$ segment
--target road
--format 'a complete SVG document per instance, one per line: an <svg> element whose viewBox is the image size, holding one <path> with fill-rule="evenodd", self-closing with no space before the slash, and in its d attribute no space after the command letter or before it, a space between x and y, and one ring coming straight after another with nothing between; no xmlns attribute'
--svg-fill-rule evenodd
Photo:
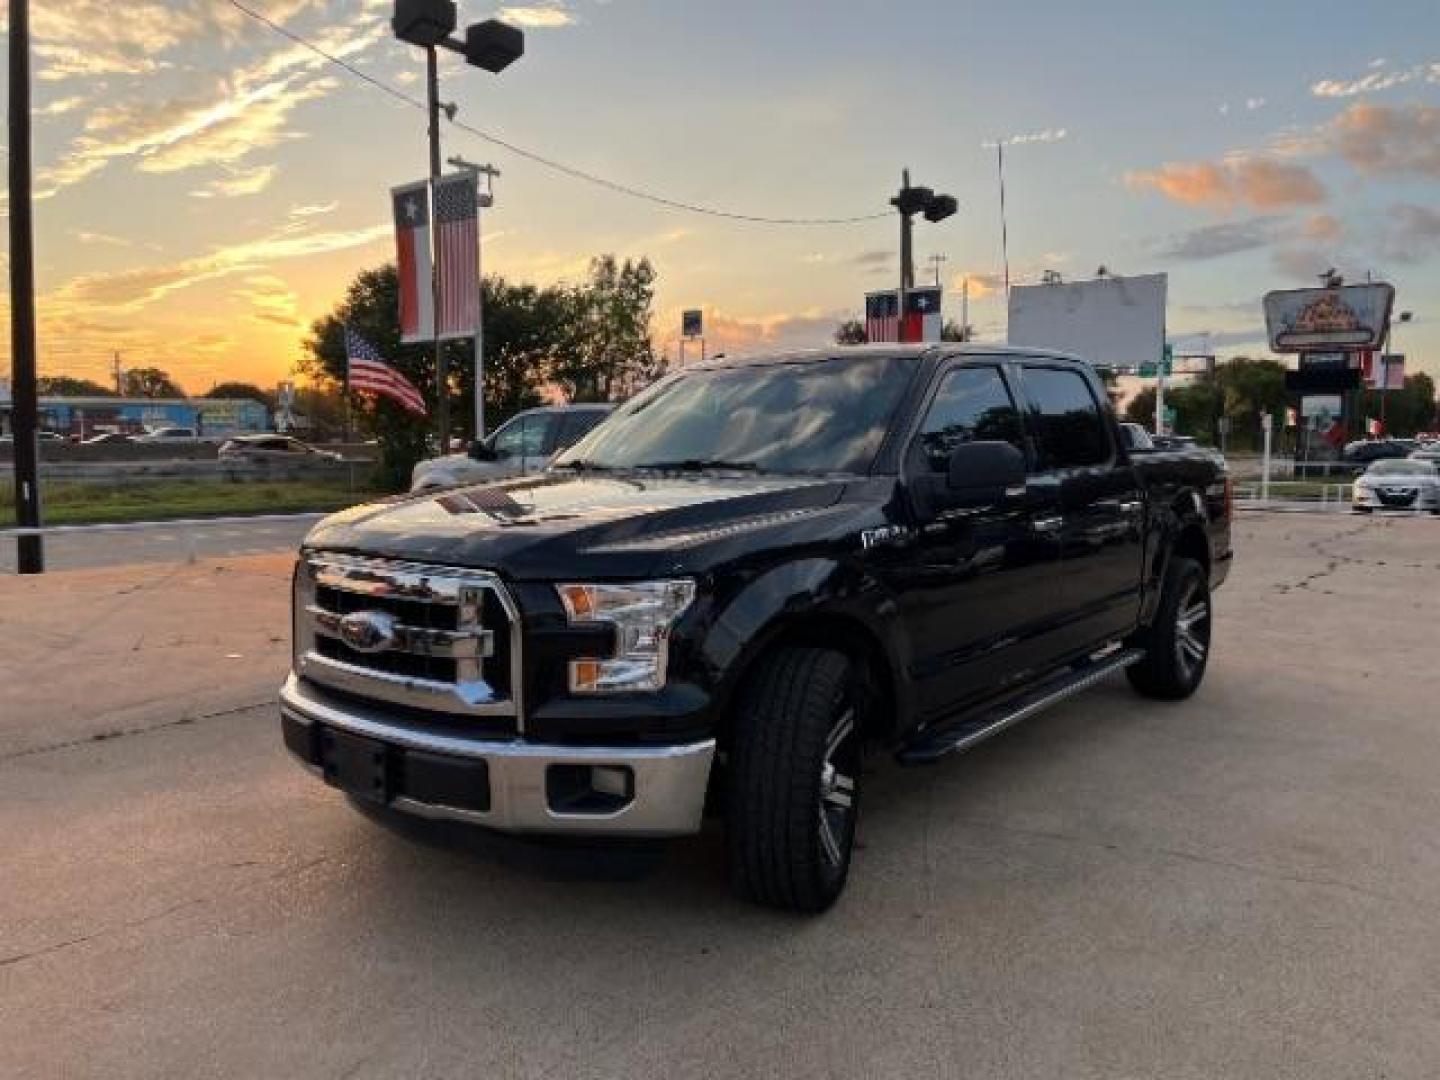
<svg viewBox="0 0 1440 1080"><path fill-rule="evenodd" d="M214 524L158 525L140 531L79 533L61 533L45 539L46 569L68 570L147 563L177 562L196 557L215 558L294 549L320 515L303 515L290 521L229 519ZM16 553L14 539L0 537L0 574L16 572Z"/></svg>
<svg viewBox="0 0 1440 1080"><path fill-rule="evenodd" d="M873 764L850 892L828 916L806 920L750 908L727 895L717 831L678 844L648 877L617 881L511 845L414 843L366 818L283 755L270 696L285 665L283 557L117 579L100 572L0 581L0 626L21 648L0 655L0 1076L209 1077L1053 1077L1431 1078L1440 1059L1440 783L1434 626L1440 606L1440 532L1433 521L1251 514L1239 524L1237 570L1219 598L1213 669L1196 699L1169 707L1139 700L1120 679L1038 717L966 755L920 771ZM46 656L64 667L34 679Z"/></svg>

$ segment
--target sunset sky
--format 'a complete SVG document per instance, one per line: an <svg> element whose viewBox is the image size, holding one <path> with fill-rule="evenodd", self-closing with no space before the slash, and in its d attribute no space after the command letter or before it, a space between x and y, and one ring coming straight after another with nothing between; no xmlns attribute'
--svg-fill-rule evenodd
<svg viewBox="0 0 1440 1080"><path fill-rule="evenodd" d="M771 217L839 217L883 212L906 164L916 181L957 195L962 211L944 224L917 228L917 257L944 253L947 314L959 316L959 281L971 277L972 317L983 339L1004 340L994 140L1006 139L1012 276L1169 271L1172 338L1208 330L1223 354L1264 352L1260 296L1337 266L1353 280L1369 271L1397 285L1400 307L1417 313L1395 345L1440 375L1440 5L1433 0L1171 4L1152 1L1006 4L740 0L570 0L502 8L461 0L461 23L497 14L526 28L527 56L499 77L445 61L442 96L459 104L458 119L522 147L625 185L724 210ZM35 0L37 253L41 373L103 378L117 349L127 366L163 366L194 392L232 377L271 385L291 372L309 322L331 307L354 272L392 257L387 190L425 172L424 115L248 18L225 0ZM681 307L704 306L712 349L817 343L897 275L894 216L858 225L749 224L665 208L567 177L447 125L444 150L503 170L485 225L485 270L540 283L580 276L593 254L650 255L659 270L657 340L672 347ZM423 95L421 53L391 39L390 0L245 0L258 11L406 94Z"/></svg>

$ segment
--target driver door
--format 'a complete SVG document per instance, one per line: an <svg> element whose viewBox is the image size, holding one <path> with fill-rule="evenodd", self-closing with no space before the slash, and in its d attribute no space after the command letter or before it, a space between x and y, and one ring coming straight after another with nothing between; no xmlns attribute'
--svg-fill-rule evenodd
<svg viewBox="0 0 1440 1080"><path fill-rule="evenodd" d="M1061 572L1059 534L1051 527L1058 514L1058 494L1052 486L1027 484L1025 492L990 505L942 511L918 525L914 546L905 551L892 573L912 645L914 673L922 712L933 718L995 693L1034 670L1046 666L1054 643ZM958 444L974 441L1006 441L1031 458L1025 427L1009 375L1002 363L965 361L943 371L907 452L906 477L947 473L950 453Z"/></svg>

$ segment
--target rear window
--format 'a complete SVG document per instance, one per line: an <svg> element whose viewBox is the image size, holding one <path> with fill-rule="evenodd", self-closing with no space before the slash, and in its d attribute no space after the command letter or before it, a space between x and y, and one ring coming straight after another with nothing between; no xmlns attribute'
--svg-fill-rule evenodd
<svg viewBox="0 0 1440 1080"><path fill-rule="evenodd" d="M1050 470L1098 465L1109 461L1111 450L1103 416L1086 380L1078 371L1038 366L1025 368L1024 375L1026 390L1034 410L1042 469Z"/></svg>

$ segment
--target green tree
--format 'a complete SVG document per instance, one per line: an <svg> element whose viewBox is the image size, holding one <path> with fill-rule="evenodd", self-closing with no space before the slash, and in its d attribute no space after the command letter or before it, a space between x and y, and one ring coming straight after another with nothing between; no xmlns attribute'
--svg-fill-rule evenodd
<svg viewBox="0 0 1440 1080"><path fill-rule="evenodd" d="M1428 374L1422 372L1405 377L1403 389L1387 391L1364 390L1360 392L1357 411L1361 417L1368 419L1383 418L1387 434L1399 437L1409 437L1420 431L1433 429L1436 417L1435 383Z"/></svg>
<svg viewBox="0 0 1440 1080"><path fill-rule="evenodd" d="M116 397L114 389L88 379L65 376L38 377L36 383L37 393L42 396L73 397Z"/></svg>
<svg viewBox="0 0 1440 1080"><path fill-rule="evenodd" d="M967 342L973 340L973 327L968 325L961 325L957 320L947 319L942 326L941 337L942 342Z"/></svg>
<svg viewBox="0 0 1440 1080"><path fill-rule="evenodd" d="M230 381L217 384L203 396L210 399L251 400L265 404L268 409L272 411L276 408L276 398L274 393L263 389L253 384L236 381Z"/></svg>
<svg viewBox="0 0 1440 1080"><path fill-rule="evenodd" d="M568 336L551 357L550 378L562 387L572 401L606 401L625 396L659 376L664 361L656 355L651 338L655 271L648 258L618 262L613 255L603 255L591 260L587 282L566 291Z"/></svg>
<svg viewBox="0 0 1440 1080"><path fill-rule="evenodd" d="M868 337L865 325L862 321L855 319L848 319L841 322L834 333L834 340L837 345L854 345L867 343Z"/></svg>
<svg viewBox="0 0 1440 1080"><path fill-rule="evenodd" d="M650 349L648 320L653 272L645 261L620 265L599 259L591 283L581 287L514 284L494 275L483 280L485 400L487 426L493 428L518 411L540 403L542 386L553 379L575 400L601 399L624 391L626 379L652 378L660 366ZM415 462L432 452L428 441L434 431L435 369L432 344L402 346L398 323L398 277L393 264L360 272L335 310L315 323L298 371L322 389L342 385L345 371L344 325L348 323L421 390L432 410L428 418L415 417L387 399L353 394L352 415L357 432L378 437L381 443L381 482L403 487ZM445 344L452 429L470 433L474 387L473 345L467 340Z"/></svg>
<svg viewBox="0 0 1440 1080"><path fill-rule="evenodd" d="M186 392L164 370L153 367L127 369L123 374L122 385L125 396L131 397L160 398L187 398Z"/></svg>
<svg viewBox="0 0 1440 1080"><path fill-rule="evenodd" d="M1124 416L1127 421L1142 424L1148 429L1152 424L1155 417L1156 391L1153 386L1143 388L1132 397L1125 407Z"/></svg>

